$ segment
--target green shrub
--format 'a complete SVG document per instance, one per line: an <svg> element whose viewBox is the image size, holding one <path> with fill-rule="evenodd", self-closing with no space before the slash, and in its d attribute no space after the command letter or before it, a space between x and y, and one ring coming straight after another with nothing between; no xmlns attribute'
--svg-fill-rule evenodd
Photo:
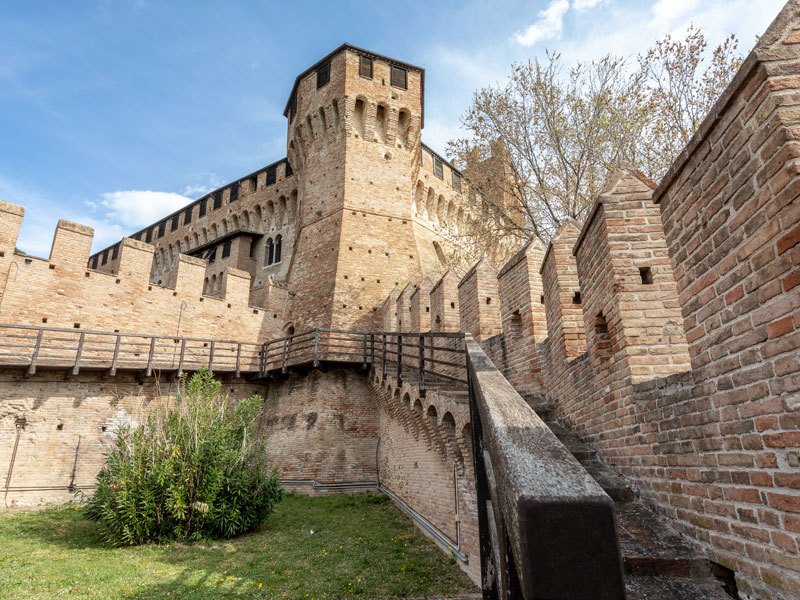
<svg viewBox="0 0 800 600"><path fill-rule="evenodd" d="M235 405L220 393L220 384L208 370L202 370L187 380L183 379L173 407L154 409L140 427L123 425L118 428L116 442L98 476L96 490L86 505L86 515L100 524L104 537L113 545L129 545L155 541L198 539L205 537L232 537L263 522L283 495L275 474L265 465L264 438L253 434L256 417L263 402L258 395Z"/></svg>

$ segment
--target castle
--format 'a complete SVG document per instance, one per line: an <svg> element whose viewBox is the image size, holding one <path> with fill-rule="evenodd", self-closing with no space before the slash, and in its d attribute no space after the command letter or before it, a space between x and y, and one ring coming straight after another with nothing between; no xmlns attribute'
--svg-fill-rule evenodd
<svg viewBox="0 0 800 600"><path fill-rule="evenodd" d="M749 54L737 75L665 177L656 184L625 164L612 176L585 223L564 223L548 245L533 239L500 266L485 256L460 277L447 269L446 254L477 213L467 178L422 143L424 70L345 44L298 76L287 101L287 157L201 199L109 248L90 256L92 230L61 220L49 260L13 254L24 209L0 202L0 465L8 465L3 492L7 504L66 500L75 489L90 489L116 422L136 420L147 407L176 393L175 374L209 364L233 399L259 393L266 399L260 425L285 485L312 493L373 488L389 495L483 587L524 598L726 598L716 579L743 598L800 598L800 146L800 1L790 0Z"/></svg>

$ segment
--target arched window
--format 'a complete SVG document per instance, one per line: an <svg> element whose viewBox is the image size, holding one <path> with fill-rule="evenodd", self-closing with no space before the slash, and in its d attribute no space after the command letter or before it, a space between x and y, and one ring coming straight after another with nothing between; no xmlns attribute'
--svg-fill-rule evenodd
<svg viewBox="0 0 800 600"><path fill-rule="evenodd" d="M281 261L282 240L282 236L278 235L275 240L275 249L274 253L275 263L280 263Z"/></svg>
<svg viewBox="0 0 800 600"><path fill-rule="evenodd" d="M274 253L275 247L272 238L268 238L266 245L266 264L269 265L273 264L274 260Z"/></svg>

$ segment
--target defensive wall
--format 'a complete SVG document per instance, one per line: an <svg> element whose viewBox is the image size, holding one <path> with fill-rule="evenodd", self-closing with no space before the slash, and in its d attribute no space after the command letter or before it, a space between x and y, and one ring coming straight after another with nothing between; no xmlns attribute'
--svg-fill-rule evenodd
<svg viewBox="0 0 800 600"><path fill-rule="evenodd" d="M535 406L549 401L562 421L598 450L602 459L637 485L642 496L718 563L736 571L740 591L754 598L793 598L800 595L800 480L796 476L800 444L800 206L799 152L800 14L792 1L771 25L685 151L657 187L632 167L621 168L602 192L583 227L565 222L547 248L535 239L498 271L486 259L476 265L453 291L429 295L433 314L458 303L461 329L472 334L521 394ZM383 306L386 313L406 311L398 299ZM447 289L443 279L433 289ZM412 311L409 322L420 322Z"/></svg>
<svg viewBox="0 0 800 600"><path fill-rule="evenodd" d="M715 561L736 571L741 591L754 598L788 599L800 595L800 506L798 412L800 405L800 216L798 163L800 5L792 0L766 32L689 146L657 187L630 166L620 170L600 195L586 224L564 223L548 246L534 239L498 270L486 258L461 277L441 270L448 237L469 225L467 184L420 142L423 71L409 69L405 88L390 85L393 63L376 57L369 78L360 76L359 51L338 51L299 77L289 101L288 161L276 163L275 182L259 171L250 192L257 206L231 216L245 195L228 190L196 239L176 229L171 251L126 237L107 259L90 257L91 229L60 221L48 261L13 253L23 209L0 204L0 322L264 342L280 337L287 327L330 324L397 331L469 332L531 406L552 405L559 419L597 450L603 461L635 483L642 496ZM269 459L297 486L329 483L381 485L424 518L470 560L466 568L475 576L478 541L470 417L462 390L431 390L422 395L412 381L399 384L373 370L369 380L351 368L338 367L258 381L226 378L226 391L236 398L261 393L266 399L260 427L270 435ZM27 377L19 370L3 370L1 436L0 464L12 464L10 502L52 500L93 480L110 426L173 394L175 382L155 376L43 371ZM267 243L253 254L245 241L285 235L288 254L263 272ZM209 263L210 242L231 240L229 256ZM255 261L253 272L223 261L230 257ZM319 88L319 69L328 64L329 83ZM85 461L72 479L75 456ZM180 254L200 248L203 258ZM199 225L199 207L188 225Z"/></svg>

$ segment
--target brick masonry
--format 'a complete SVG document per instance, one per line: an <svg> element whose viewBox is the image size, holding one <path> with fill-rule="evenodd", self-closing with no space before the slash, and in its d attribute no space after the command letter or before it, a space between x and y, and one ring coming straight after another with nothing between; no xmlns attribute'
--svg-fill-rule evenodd
<svg viewBox="0 0 800 600"><path fill-rule="evenodd" d="M179 310L192 311L187 330L252 340L270 339L292 327L328 326L412 331L466 331L476 337L518 391L533 404L544 400L554 405L558 418L597 450L601 459L635 483L643 497L713 560L735 570L743 597L783 600L800 596L800 432L800 316L800 160L798 153L800 66L800 2L791 0L760 40L725 93L665 178L656 186L631 166L623 166L604 189L585 224L564 222L547 247L533 240L498 271L484 258L460 280L441 260L451 234L473 216L454 182L452 169L421 143L423 71L407 65L407 89L390 85L392 61L376 56L371 79L358 74L363 52L345 47L330 56L331 82L317 89L315 68L300 76L292 93L298 108L289 126L287 155L293 174L279 161L273 184L257 173L252 193L232 201L227 187L217 214L224 215L231 202L247 208L249 240L287 240L279 265L264 265L264 251L238 240L226 261L166 252L172 271L145 242L124 239L115 258L87 270L92 232L80 225L60 223L49 261L12 255L23 209L0 205L0 271L5 275L0 318L10 322L131 330L173 334ZM270 381L261 425L270 437L271 461L292 477L322 481L338 478L379 481L449 538L459 538L476 576L477 534L469 420L463 397L432 391L423 399L408 382L400 390L374 372L370 380L354 371L328 369ZM41 455L58 457L50 464L27 462L27 481L64 478L73 447L48 431L57 416L69 417L64 426L94 428L116 415L107 382L88 374L58 389L9 375L1 422L4 440L16 435L15 417L41 421ZM225 235L198 212L189 227L205 218L205 241L189 236L189 253ZM120 380L124 411L134 410L134 380ZM275 193L271 210L260 202ZM11 454L4 442L0 464Z"/></svg>

